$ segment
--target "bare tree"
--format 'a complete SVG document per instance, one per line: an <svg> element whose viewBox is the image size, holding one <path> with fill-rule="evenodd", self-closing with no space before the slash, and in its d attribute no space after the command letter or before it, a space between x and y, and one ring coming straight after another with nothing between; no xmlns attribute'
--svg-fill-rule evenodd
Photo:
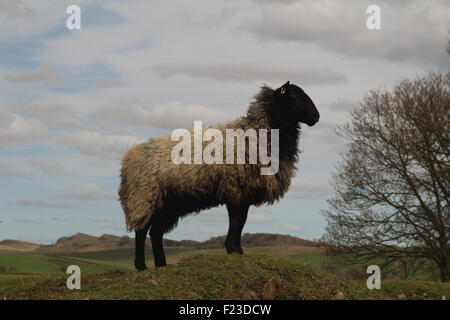
<svg viewBox="0 0 450 320"><path fill-rule="evenodd" d="M449 56L450 56L450 37L448 40L446 49Z"/></svg>
<svg viewBox="0 0 450 320"><path fill-rule="evenodd" d="M360 263L378 259L384 268L410 261L410 266L417 266L417 260L429 262L438 267L441 281L450 281L450 210L449 203L450 181L450 74L432 74L411 81L406 80L397 85L391 92L373 91L369 92L358 107L353 110L350 123L336 129L336 133L348 141L348 148L331 181L336 194L328 200L329 208L323 212L329 222L322 240L327 244L330 253L344 257L351 263Z"/></svg>
<svg viewBox="0 0 450 320"><path fill-rule="evenodd" d="M449 56L450 54L450 38L447 45L447 52Z"/></svg>

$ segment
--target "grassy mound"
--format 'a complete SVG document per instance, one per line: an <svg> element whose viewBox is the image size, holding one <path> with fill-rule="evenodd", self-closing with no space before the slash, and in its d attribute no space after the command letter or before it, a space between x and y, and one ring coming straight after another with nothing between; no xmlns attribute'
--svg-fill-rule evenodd
<svg viewBox="0 0 450 320"><path fill-rule="evenodd" d="M67 290L65 277L45 281L26 286L0 289L0 298L13 299L261 299L265 295L276 299L397 299L400 294L402 298L440 299L443 294L450 298L450 284L413 281L382 281L382 290L370 290L366 288L365 281L351 281L340 278L307 264L290 260L256 255L233 256L223 255L198 255L184 258L175 265L170 265L164 268L151 268L143 272L129 271L112 271L105 273L82 276L81 290Z"/></svg>

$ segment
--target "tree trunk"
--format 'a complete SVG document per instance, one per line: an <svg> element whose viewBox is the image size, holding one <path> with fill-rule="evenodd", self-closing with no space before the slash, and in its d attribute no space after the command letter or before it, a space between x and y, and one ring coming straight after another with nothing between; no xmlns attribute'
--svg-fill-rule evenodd
<svg viewBox="0 0 450 320"><path fill-rule="evenodd" d="M439 265L440 273L440 277L442 282L450 282L450 268L448 259L446 258L447 259L443 259L442 263Z"/></svg>

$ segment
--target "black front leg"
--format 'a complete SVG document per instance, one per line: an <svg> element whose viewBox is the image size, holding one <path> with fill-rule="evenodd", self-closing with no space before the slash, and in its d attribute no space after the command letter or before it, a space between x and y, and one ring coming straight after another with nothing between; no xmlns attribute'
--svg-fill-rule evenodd
<svg viewBox="0 0 450 320"><path fill-rule="evenodd" d="M225 244L226 249L228 254L244 254L241 246L241 239L242 231L246 221L249 208L249 205L245 205L237 206L227 205L227 207L229 218L229 228Z"/></svg>
<svg viewBox="0 0 450 320"><path fill-rule="evenodd" d="M152 225L152 226L149 233L150 233L151 241L152 245L152 249L154 257L155 266L157 267L161 267L166 266L166 260L164 251L163 246L163 236L164 232L162 227L159 225Z"/></svg>

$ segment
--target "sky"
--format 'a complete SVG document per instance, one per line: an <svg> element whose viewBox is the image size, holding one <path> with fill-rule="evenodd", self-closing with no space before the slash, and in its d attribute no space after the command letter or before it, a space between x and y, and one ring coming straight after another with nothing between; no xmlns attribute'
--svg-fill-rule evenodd
<svg viewBox="0 0 450 320"><path fill-rule="evenodd" d="M252 98L264 83L275 89L288 81L303 88L315 103L321 115L320 122L314 127L302 126L298 169L289 191L281 201L271 206L251 207L244 233L265 232L287 234L309 239L321 238L327 221L321 213L333 192L329 182L345 148L345 142L331 131L333 127L349 121L351 111L370 89L388 90L402 79L415 77L430 71L449 71L450 61L445 51L450 28L450 2L446 0L365 1L361 0L332 1L328 0L195 0L66 1L62 0L0 0L0 222L0 239L13 239L53 244L59 237L81 232L99 236L104 233L135 236L126 232L124 217L117 194L121 158L132 145L192 125L195 119L207 124L228 121L244 115ZM204 240L228 232L227 209L219 207L183 219L166 238ZM81 29L70 30L66 28L67 7L74 4L81 7ZM368 30L366 8L372 4L380 6L381 30Z"/></svg>

